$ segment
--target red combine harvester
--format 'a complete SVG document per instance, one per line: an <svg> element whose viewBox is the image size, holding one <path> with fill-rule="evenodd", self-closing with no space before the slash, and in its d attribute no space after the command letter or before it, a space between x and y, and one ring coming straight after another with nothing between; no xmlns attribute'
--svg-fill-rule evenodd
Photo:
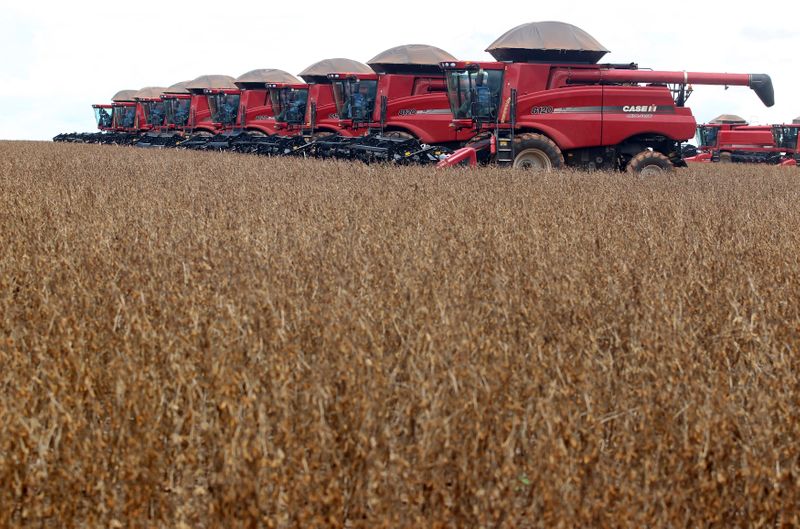
<svg viewBox="0 0 800 529"><path fill-rule="evenodd" d="M189 122L191 103L191 95L185 87L192 81L184 81L172 85L162 91L160 98L164 113L164 118L160 126L155 127L140 137L135 145L139 147L173 147L185 139L184 132Z"/></svg>
<svg viewBox="0 0 800 529"><path fill-rule="evenodd" d="M123 145L132 145L138 140L142 133L148 131L151 127L147 122L145 106L137 98L141 95L146 98L152 96L159 97L165 88L157 87L147 87L137 91L129 90L118 92L112 99L112 124L108 132L99 135L99 143Z"/></svg>
<svg viewBox="0 0 800 529"><path fill-rule="evenodd" d="M80 143L104 143L104 135L113 132L113 105L109 104L93 104L92 106L97 127L100 132L78 133L65 133L59 134L53 138L53 142ZM134 90L121 90L114 95L113 100L119 97L127 97L138 91Z"/></svg>
<svg viewBox="0 0 800 529"><path fill-rule="evenodd" d="M92 105L97 125L100 132L84 133L62 133L53 138L53 142L82 143L100 143L104 144L129 143L129 135L128 131L131 127L124 129L119 126L128 122L132 117L135 121L136 111L128 107L135 106L134 96L139 91L126 89L118 91L112 98L112 104L96 104Z"/></svg>
<svg viewBox="0 0 800 529"><path fill-rule="evenodd" d="M287 72L277 69L260 69L247 72L235 80L237 91L226 89L209 89L205 91L212 114L212 120L219 131L216 135L208 139L206 143L194 146L194 148L217 150L235 150L239 152L253 152L256 145L266 137L275 133L275 122L266 84L273 82L300 82L297 78Z"/></svg>
<svg viewBox="0 0 800 529"><path fill-rule="evenodd" d="M186 139L177 144L182 148L203 148L210 138L222 131L226 123L235 118L239 106L240 90L235 84L235 78L225 75L203 75L189 82L185 87L189 94L189 114L187 122L182 131Z"/></svg>
<svg viewBox="0 0 800 529"><path fill-rule="evenodd" d="M374 73L372 69L360 62L343 58L332 58L316 62L297 74L306 82L268 83L269 95L275 120L276 135L261 141L255 153L272 155L308 153L316 141L336 135L351 136L356 133L349 129L341 129L333 94L332 83L327 74L332 72L345 71L366 74Z"/></svg>
<svg viewBox="0 0 800 529"><path fill-rule="evenodd" d="M498 62L445 61L441 65L446 74L454 129L470 131L473 137L466 146L439 163L440 167L487 162L527 169L544 170L566 166L594 169L610 169L653 174L685 165L680 145L694 136L696 123L690 109L684 106L693 85L734 85L751 87L767 107L775 104L771 79L765 74L727 74L639 70L635 64L596 64L609 51L582 29L560 22L540 22L521 25L505 33L487 49Z"/></svg>
<svg viewBox="0 0 800 529"><path fill-rule="evenodd" d="M747 126L748 122L743 118L737 115L731 114L723 114L704 124L698 125L696 139L698 145L687 144L683 146L682 151L684 157L687 162L692 161L708 161L706 160L690 160L690 158L695 158L698 154L708 152L715 146L719 131L724 130L731 130L737 127Z"/></svg>
<svg viewBox="0 0 800 529"><path fill-rule="evenodd" d="M697 138L698 146L693 154L689 149L684 149L684 155L692 154L685 158L686 162L754 163L760 164L794 166L798 161L797 136L799 126L795 124L752 126L738 116L725 114L697 127Z"/></svg>
<svg viewBox="0 0 800 529"><path fill-rule="evenodd" d="M147 87L137 92L134 97L138 107L140 106L142 119L137 124L138 130L148 133L151 131L159 131L164 126L166 117L166 111L165 104L162 98L167 88L159 87Z"/></svg>
<svg viewBox="0 0 800 529"><path fill-rule="evenodd" d="M453 129L444 76L438 65L443 61L456 61L452 55L434 46L412 44L395 47L382 52L367 62L375 72L365 73L343 71L330 73L341 133L337 137L325 138L315 143L315 154L322 157L332 156L367 161L424 162L439 161L451 147L456 147L471 136L466 132Z"/></svg>

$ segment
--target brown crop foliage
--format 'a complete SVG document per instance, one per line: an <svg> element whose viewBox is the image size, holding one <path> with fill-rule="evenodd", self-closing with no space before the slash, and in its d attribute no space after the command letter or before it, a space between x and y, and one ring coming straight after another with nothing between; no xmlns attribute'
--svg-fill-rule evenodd
<svg viewBox="0 0 800 529"><path fill-rule="evenodd" d="M0 527L282 528L793 527L800 523L800 169L702 165L660 178L641 179L625 174L563 172L539 176L493 168L444 171L238 155L5 141L0 152Z"/></svg>

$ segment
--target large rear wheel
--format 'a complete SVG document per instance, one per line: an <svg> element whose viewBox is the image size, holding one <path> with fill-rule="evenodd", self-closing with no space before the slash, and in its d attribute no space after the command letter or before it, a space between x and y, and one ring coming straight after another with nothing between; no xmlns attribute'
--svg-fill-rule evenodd
<svg viewBox="0 0 800 529"><path fill-rule="evenodd" d="M638 174L642 176L656 176L673 171L674 167L672 163L667 156L656 151L645 150L632 158L628 163L626 168L629 173Z"/></svg>
<svg viewBox="0 0 800 529"><path fill-rule="evenodd" d="M732 154L729 152L721 152L719 156L719 162L728 164L732 163Z"/></svg>
<svg viewBox="0 0 800 529"><path fill-rule="evenodd" d="M533 133L525 133L517 135L514 139L514 150L515 154L513 165L514 169L522 169L540 172L546 172L563 167L564 163L563 154L557 145L550 139L544 135Z"/></svg>

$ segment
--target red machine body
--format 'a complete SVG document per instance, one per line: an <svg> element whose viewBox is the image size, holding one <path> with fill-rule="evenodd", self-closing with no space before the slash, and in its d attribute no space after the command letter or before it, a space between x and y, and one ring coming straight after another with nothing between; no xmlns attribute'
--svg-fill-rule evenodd
<svg viewBox="0 0 800 529"><path fill-rule="evenodd" d="M312 83L272 83L268 84L270 99L275 120L276 133L283 136L291 136L306 135L312 137L329 134L338 134L344 136L353 136L364 132L350 128L342 128L334 99L332 84L328 82L316 82Z"/></svg>
<svg viewBox="0 0 800 529"><path fill-rule="evenodd" d="M248 72L234 80L235 88L205 88L205 92L210 117L205 118L205 114L199 115L204 119L195 126L207 129L212 126L213 132L236 135L241 132L249 133L253 136L273 135L278 131L274 117L273 107L267 83L274 79L291 79L298 81L295 77L281 70L271 69L261 69Z"/></svg>
<svg viewBox="0 0 800 529"><path fill-rule="evenodd" d="M636 163L643 163L645 157L664 170L669 165L682 165L680 144L694 136L696 123L690 109L684 106L693 84L742 85L752 87L769 107L773 102L772 86L768 76L763 75L652 71L638 69L636 65L561 64L488 62L456 62L441 63L446 74L454 127L470 131L472 137L491 130L497 135L497 161L524 167L541 162L547 168L564 164L589 168L625 168L638 156ZM519 160L519 150L538 151L532 159ZM532 141L541 147L525 147L524 143ZM521 141L514 136L528 134ZM441 166L453 165L448 159Z"/></svg>
<svg viewBox="0 0 800 529"><path fill-rule="evenodd" d="M417 139L426 144L437 145L455 145L467 140L472 134L455 128L451 125L452 117L448 100L444 74L425 71L420 72L361 74L344 72L329 74L333 87L333 93L339 117L339 127L353 135L363 135L372 130L380 130L387 135L406 135Z"/></svg>
<svg viewBox="0 0 800 529"><path fill-rule="evenodd" d="M233 128L236 121L241 91L237 89L189 89L191 96L191 109L188 126L190 132L205 132L213 134L223 131L227 127ZM228 112L225 107L230 105L230 101L235 103L234 112Z"/></svg>
<svg viewBox="0 0 800 529"><path fill-rule="evenodd" d="M798 148L798 134L800 124L752 125L745 123L718 123L713 122L697 126L697 155L686 158L686 162L759 163L774 165L796 165L800 155Z"/></svg>
<svg viewBox="0 0 800 529"><path fill-rule="evenodd" d="M269 90L263 86L256 88L247 87L241 91L241 104L235 126L251 132L259 133L267 135L271 135L276 133L274 115L269 98Z"/></svg>

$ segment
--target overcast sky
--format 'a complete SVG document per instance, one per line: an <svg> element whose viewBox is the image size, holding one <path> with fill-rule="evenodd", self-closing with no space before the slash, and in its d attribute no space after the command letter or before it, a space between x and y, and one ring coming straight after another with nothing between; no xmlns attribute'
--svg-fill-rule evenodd
<svg viewBox="0 0 800 529"><path fill-rule="evenodd" d="M73 0L66 2L0 0L0 139L48 139L60 132L95 130L91 104L108 102L115 91L153 85L164 86L206 74L240 75L255 68L280 68L295 74L318 59L343 56L364 62L383 50L400 44L421 43L439 46L460 59L491 60L483 50L507 29L525 22L551 20L567 21L584 29L612 51L603 62L638 62L640 66L654 69L771 74L776 89L776 106L766 109L751 90L740 87L697 86L688 104L701 123L721 113L736 113L755 123L779 123L800 116L800 2L776 0L739 9L735 2L588 2L483 1L435 2L431 0L373 1L206 1L202 0L141 3Z"/></svg>

